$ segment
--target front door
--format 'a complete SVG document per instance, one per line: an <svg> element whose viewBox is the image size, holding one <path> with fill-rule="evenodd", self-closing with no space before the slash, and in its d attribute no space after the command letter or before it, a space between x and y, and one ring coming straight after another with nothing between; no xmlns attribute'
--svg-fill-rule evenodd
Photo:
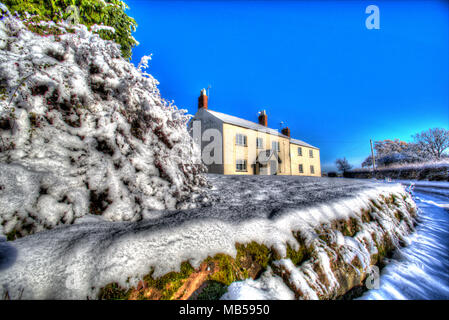
<svg viewBox="0 0 449 320"><path fill-rule="evenodd" d="M270 175L275 175L277 172L277 161L275 160L270 160Z"/></svg>

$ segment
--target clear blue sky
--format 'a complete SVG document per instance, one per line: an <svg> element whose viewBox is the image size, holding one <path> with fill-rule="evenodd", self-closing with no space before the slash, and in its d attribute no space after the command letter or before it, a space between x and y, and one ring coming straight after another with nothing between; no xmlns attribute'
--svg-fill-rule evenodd
<svg viewBox="0 0 449 320"><path fill-rule="evenodd" d="M356 168L370 152L369 140L398 139L410 141L413 134L431 127L449 128L449 6L446 1L258 1L159 1L125 0L130 7L128 14L136 19L139 26L134 36L141 44L134 49L133 62L137 64L143 55L154 54L148 71L160 82L161 96L193 114L197 111L197 98L202 88L211 85L209 105L211 109L257 122L257 111L267 109L269 126L277 129L281 120L290 127L292 136L305 141L320 148L323 171L334 169L334 159L345 156ZM368 30L365 26L366 6L376 4L380 10L380 30Z"/></svg>

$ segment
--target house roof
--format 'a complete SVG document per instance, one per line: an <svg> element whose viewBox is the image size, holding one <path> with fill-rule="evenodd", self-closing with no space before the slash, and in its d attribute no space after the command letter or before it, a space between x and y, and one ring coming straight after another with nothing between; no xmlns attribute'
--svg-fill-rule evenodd
<svg viewBox="0 0 449 320"><path fill-rule="evenodd" d="M257 123L253 122L233 116L226 114L210 110L206 110L206 112L208 112L214 116L218 118L224 122L227 123L243 127L268 133L281 136L286 138L290 138L289 137L282 134L277 130L266 127Z"/></svg>
<svg viewBox="0 0 449 320"><path fill-rule="evenodd" d="M302 146L304 146L317 149L320 149L307 143L303 141L296 139L291 138L290 141L291 143L296 144Z"/></svg>
<svg viewBox="0 0 449 320"><path fill-rule="evenodd" d="M294 139L282 134L277 130L266 127L257 123L226 114L210 110L208 109L204 111L209 113L219 119L225 123L227 123L242 127L276 135L289 139L290 139L290 142L298 145L318 149L318 148L311 145L303 141L296 139Z"/></svg>

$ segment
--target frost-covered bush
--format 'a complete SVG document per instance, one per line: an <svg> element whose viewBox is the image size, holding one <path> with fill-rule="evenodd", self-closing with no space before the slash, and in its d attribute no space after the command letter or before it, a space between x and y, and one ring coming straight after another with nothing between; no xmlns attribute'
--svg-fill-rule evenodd
<svg viewBox="0 0 449 320"><path fill-rule="evenodd" d="M419 163L398 163L385 167L376 167L376 178L381 179L388 178L392 179L411 180L447 181L449 181L449 161L447 160L434 161L430 161ZM347 172L346 173L345 177L362 179L367 178L372 178L373 176L372 169L368 168L358 168Z"/></svg>
<svg viewBox="0 0 449 320"><path fill-rule="evenodd" d="M61 224L69 224L87 214L97 214L110 221L137 221L145 213L160 209L180 209L196 206L207 201L202 191L205 181L199 153L186 129L189 118L186 112L163 100L157 88L158 81L144 72L148 58L137 68L122 58L119 46L111 41L105 41L82 25L66 33L64 25L52 24L61 30L61 35L40 36L29 31L22 22L9 14L4 6L0 6L2 17L0 21L0 226L3 233L24 235Z"/></svg>
<svg viewBox="0 0 449 320"><path fill-rule="evenodd" d="M35 0L2 0L12 13L17 13L20 18L26 20L25 24L30 30L44 34L49 33L58 33L58 30L37 24L31 22L49 21L58 22L64 20L85 25L89 28L94 25L103 25L111 27L114 30L98 30L100 37L106 40L113 40L121 46L121 52L125 58L130 58L132 53L132 48L138 44L138 43L131 34L136 30L137 24L134 19L128 16L125 12L129 7L121 0L53 0L49 1Z"/></svg>
<svg viewBox="0 0 449 320"><path fill-rule="evenodd" d="M430 161L437 161L446 159L449 156L445 150L449 148L449 130L438 128L434 128L422 132L413 136L415 142L405 142L398 139L392 140L375 141L375 149L376 153L375 158L376 166L383 167L404 166L402 165L412 164L427 163ZM372 166L372 156L368 156L361 164L362 167L368 167Z"/></svg>
<svg viewBox="0 0 449 320"><path fill-rule="evenodd" d="M416 162L410 163L396 163L391 165L387 167L376 167L377 171L400 170L414 170L437 169L443 169L449 167L449 159L442 158L444 159L437 161ZM359 168L353 169L350 171L357 172L368 172L372 170L372 168L369 167L365 168ZM377 166L377 161L376 164Z"/></svg>

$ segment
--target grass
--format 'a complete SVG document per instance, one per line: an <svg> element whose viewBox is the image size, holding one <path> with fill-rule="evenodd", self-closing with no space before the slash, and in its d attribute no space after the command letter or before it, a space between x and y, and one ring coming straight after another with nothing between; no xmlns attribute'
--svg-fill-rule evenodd
<svg viewBox="0 0 449 320"><path fill-rule="evenodd" d="M189 262L183 262L181 265L180 272L171 272L159 278L153 278L153 274L154 270L151 270L149 274L143 278L146 283L148 285L146 286L155 288L161 292L161 300L169 300L173 295L183 284L185 279L186 279L195 271Z"/></svg>

